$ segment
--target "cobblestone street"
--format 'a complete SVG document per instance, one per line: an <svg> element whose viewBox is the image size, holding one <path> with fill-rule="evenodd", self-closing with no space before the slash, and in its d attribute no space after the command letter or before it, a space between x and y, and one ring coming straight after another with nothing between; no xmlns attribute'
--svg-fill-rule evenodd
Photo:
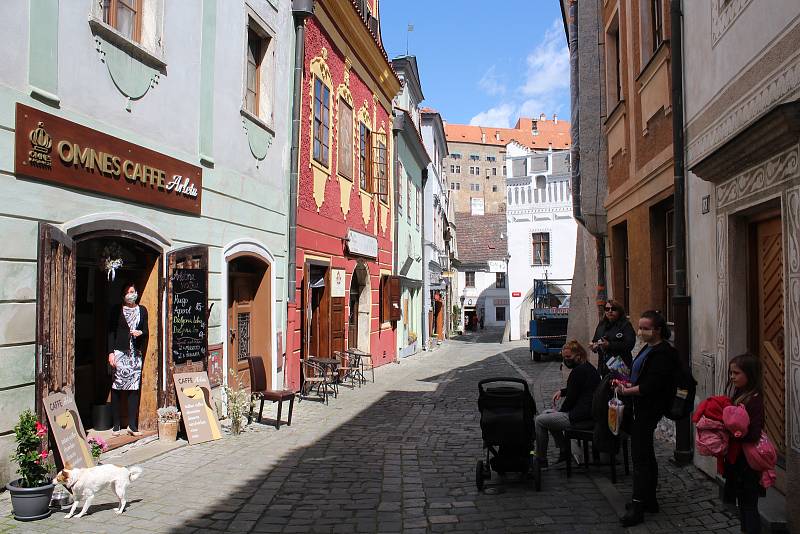
<svg viewBox="0 0 800 534"><path fill-rule="evenodd" d="M141 464L145 474L128 489L129 506L121 517L112 512L116 502L110 491L99 495L86 518L65 520L63 512L56 512L47 520L26 524L13 521L7 494L0 499L0 532L200 532L216 530L230 532L544 532L623 532L617 519L630 492L630 476L621 475L616 486L610 483L607 469L596 469L588 476L579 467L568 481L563 470L544 471L542 492L536 493L529 484L505 484L500 491L478 494L474 482L475 461L481 456L476 384L480 378L503 375L522 376L532 383L540 410L560 381L558 362L533 363L523 344L497 344L498 333L488 332L451 341L432 353L424 353L376 370L375 383L353 390L344 387L328 406L308 400L297 404L292 425L278 431L260 424L238 437L176 450ZM732 514L722 510L712 483L692 467L680 470L667 464L670 446L661 445L661 514L648 516L647 521L629 532L739 532Z"/></svg>

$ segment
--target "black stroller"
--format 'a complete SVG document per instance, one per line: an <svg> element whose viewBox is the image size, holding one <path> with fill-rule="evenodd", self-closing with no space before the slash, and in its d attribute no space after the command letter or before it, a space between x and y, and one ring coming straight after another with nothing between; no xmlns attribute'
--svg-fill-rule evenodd
<svg viewBox="0 0 800 534"><path fill-rule="evenodd" d="M541 466L533 454L535 439L534 418L537 412L535 402L530 392L527 382L518 378L501 377L482 380L478 383L479 394L478 406L481 416L480 423L486 459L478 461L476 467L476 484L478 491L483 491L484 481L490 479L492 470L502 475L508 472L522 473L523 480L532 479L536 491L541 491Z"/></svg>

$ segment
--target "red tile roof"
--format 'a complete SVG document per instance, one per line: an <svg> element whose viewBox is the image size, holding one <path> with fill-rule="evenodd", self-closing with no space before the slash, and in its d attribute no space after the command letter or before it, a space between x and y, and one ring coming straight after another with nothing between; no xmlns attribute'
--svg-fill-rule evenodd
<svg viewBox="0 0 800 534"><path fill-rule="evenodd" d="M505 260L507 252L506 214L500 214L472 215L468 213L455 213L455 221L458 244L458 254L460 263L469 265L485 263L490 260Z"/></svg>
<svg viewBox="0 0 800 534"><path fill-rule="evenodd" d="M510 141L515 141L528 148L548 149L551 144L554 149L564 149L569 147L571 143L570 130L570 122L561 120L536 119L520 117L514 128L501 128L455 124L445 124L445 131L448 142L455 142L503 146L507 145ZM535 120L538 134L533 135L533 124Z"/></svg>

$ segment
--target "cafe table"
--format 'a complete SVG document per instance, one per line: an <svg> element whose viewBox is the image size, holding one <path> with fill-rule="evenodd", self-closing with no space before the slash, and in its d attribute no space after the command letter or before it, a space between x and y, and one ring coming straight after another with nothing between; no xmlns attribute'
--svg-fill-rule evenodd
<svg viewBox="0 0 800 534"><path fill-rule="evenodd" d="M338 389L337 385L338 381L338 368L341 363L337 358L319 357L310 357L309 361L313 362L322 367L326 377L329 377L330 381L328 383L332 388L336 398L338 395Z"/></svg>

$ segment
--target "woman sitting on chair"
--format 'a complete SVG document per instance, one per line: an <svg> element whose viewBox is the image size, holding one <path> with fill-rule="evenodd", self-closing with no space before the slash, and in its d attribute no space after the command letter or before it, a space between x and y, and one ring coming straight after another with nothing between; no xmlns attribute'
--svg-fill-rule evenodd
<svg viewBox="0 0 800 534"><path fill-rule="evenodd" d="M587 353L583 346L576 340L570 340L562 347L563 365L571 370L567 383L567 387L556 392L553 396L553 406L563 398L560 409L547 409L535 418L536 444L536 455L542 467L548 467L547 451L550 432L561 452L556 463L565 462L569 451L569 443L564 436L564 430L570 426L583 421L592 420L591 411L593 393L600 382L600 376L597 370L587 359Z"/></svg>

